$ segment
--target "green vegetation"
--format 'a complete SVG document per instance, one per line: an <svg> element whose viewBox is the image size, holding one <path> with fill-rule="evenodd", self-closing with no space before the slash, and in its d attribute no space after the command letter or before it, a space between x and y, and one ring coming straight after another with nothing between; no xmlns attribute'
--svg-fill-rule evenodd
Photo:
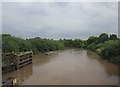
<svg viewBox="0 0 120 87"><path fill-rule="evenodd" d="M58 40L47 39L45 38L43 39L39 37L32 38L28 39L24 39L12 36L8 34L2 34L2 43L3 41L2 45L2 49L3 53L14 52L30 51L31 50L35 53L37 53L49 51L53 51L63 49L66 47L82 47L83 45L83 41L79 39L71 40L73 39L68 39L60 40L62 39Z"/></svg>
<svg viewBox="0 0 120 87"><path fill-rule="evenodd" d="M29 50L31 50L35 53L37 53L49 51L59 50L64 48L64 44L61 42L56 40L42 39L38 37L29 39L23 39L12 36L8 34L3 34L2 37L2 43L3 41L2 45L2 49L3 53L14 52L31 51Z"/></svg>
<svg viewBox="0 0 120 87"><path fill-rule="evenodd" d="M114 63L116 63L120 64L120 39L117 38L117 35L113 34L109 35L105 33L103 33L97 37L93 36L91 36L87 39L89 40L84 41L80 39L73 39L75 40L69 39L64 39L56 40L43 38L37 37L28 39L24 39L12 36L8 34L2 34L2 49L3 53L14 52L29 51L31 50L35 53L33 54L40 53L50 51L60 50L65 48L68 47L69 47L86 48L96 52L97 53L103 58Z"/></svg>
<svg viewBox="0 0 120 87"><path fill-rule="evenodd" d="M84 44L83 40L79 39L71 40L73 39L65 39L61 40L60 38L59 42L60 41L65 44L63 45L66 47L79 47L80 48L84 46Z"/></svg>
<svg viewBox="0 0 120 87"><path fill-rule="evenodd" d="M108 34L104 33L102 33L99 37L95 37L93 36L89 37L87 41L86 48L96 52L103 58L109 60L107 61L111 61L111 62L120 64L120 39L117 38L117 35L114 34L110 35L110 38Z"/></svg>

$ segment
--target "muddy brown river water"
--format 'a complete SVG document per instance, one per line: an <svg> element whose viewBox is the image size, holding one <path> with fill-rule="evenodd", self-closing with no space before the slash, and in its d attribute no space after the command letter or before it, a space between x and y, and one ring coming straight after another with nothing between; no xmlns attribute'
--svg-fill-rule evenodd
<svg viewBox="0 0 120 87"><path fill-rule="evenodd" d="M114 64L108 62L102 59L94 52L88 50L80 49L65 49L67 50L57 51L56 52L56 53L48 55L46 55L42 54L33 56L33 64L28 65L24 67L19 70L6 74L3 75L3 79L12 76L17 78L20 85L117 85L118 83L118 66Z"/></svg>

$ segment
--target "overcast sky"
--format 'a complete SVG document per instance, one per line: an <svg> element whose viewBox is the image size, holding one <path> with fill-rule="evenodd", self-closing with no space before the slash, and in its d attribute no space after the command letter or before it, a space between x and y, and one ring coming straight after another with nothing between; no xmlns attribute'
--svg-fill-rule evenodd
<svg viewBox="0 0 120 87"><path fill-rule="evenodd" d="M9 33L9 34L24 38L38 37L47 38L59 39L62 38L77 38L86 39L90 36L92 35L97 36L103 32L111 34L112 33L118 33L118 3L116 2L25 2L4 2L2 5L2 28L3 33Z"/></svg>

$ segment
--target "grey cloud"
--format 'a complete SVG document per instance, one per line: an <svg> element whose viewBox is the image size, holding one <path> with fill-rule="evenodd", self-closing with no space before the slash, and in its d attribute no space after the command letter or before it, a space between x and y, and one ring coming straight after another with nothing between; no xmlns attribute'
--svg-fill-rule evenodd
<svg viewBox="0 0 120 87"><path fill-rule="evenodd" d="M88 36L93 35L97 36L101 33L103 32L110 33L118 33L117 30L118 23L117 22L118 17L117 12L117 2L90 2L92 3L84 2L77 2L79 3L73 2L37 2L27 2L19 3L21 2L16 3L8 2L7 3L3 3L3 16L2 14L3 22L2 20L3 26L3 33L9 33L16 36L20 36L24 38L39 36L42 37L57 39L62 38L78 38L87 39ZM19 33L17 32L18 30L19 32Z"/></svg>

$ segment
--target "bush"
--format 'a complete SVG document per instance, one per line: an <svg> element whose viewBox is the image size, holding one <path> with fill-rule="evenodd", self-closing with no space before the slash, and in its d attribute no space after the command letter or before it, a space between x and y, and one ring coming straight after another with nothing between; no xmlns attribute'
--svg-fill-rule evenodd
<svg viewBox="0 0 120 87"><path fill-rule="evenodd" d="M96 45L97 44L93 43L89 45L88 46L87 48L93 51L97 50L96 49Z"/></svg>
<svg viewBox="0 0 120 87"><path fill-rule="evenodd" d="M97 55L98 53L101 57L106 59L110 61L115 63L119 63L120 65L120 39L117 38L117 35L113 34L109 36L111 37L108 37L108 34L104 33L102 33L99 37L95 37L93 36L89 37L87 41L85 43L85 47L93 51L97 52Z"/></svg>
<svg viewBox="0 0 120 87"><path fill-rule="evenodd" d="M118 56L119 54L120 56L120 41L116 40L108 40L110 41L106 41L104 44L103 49L100 54L101 56L109 59L109 58Z"/></svg>

